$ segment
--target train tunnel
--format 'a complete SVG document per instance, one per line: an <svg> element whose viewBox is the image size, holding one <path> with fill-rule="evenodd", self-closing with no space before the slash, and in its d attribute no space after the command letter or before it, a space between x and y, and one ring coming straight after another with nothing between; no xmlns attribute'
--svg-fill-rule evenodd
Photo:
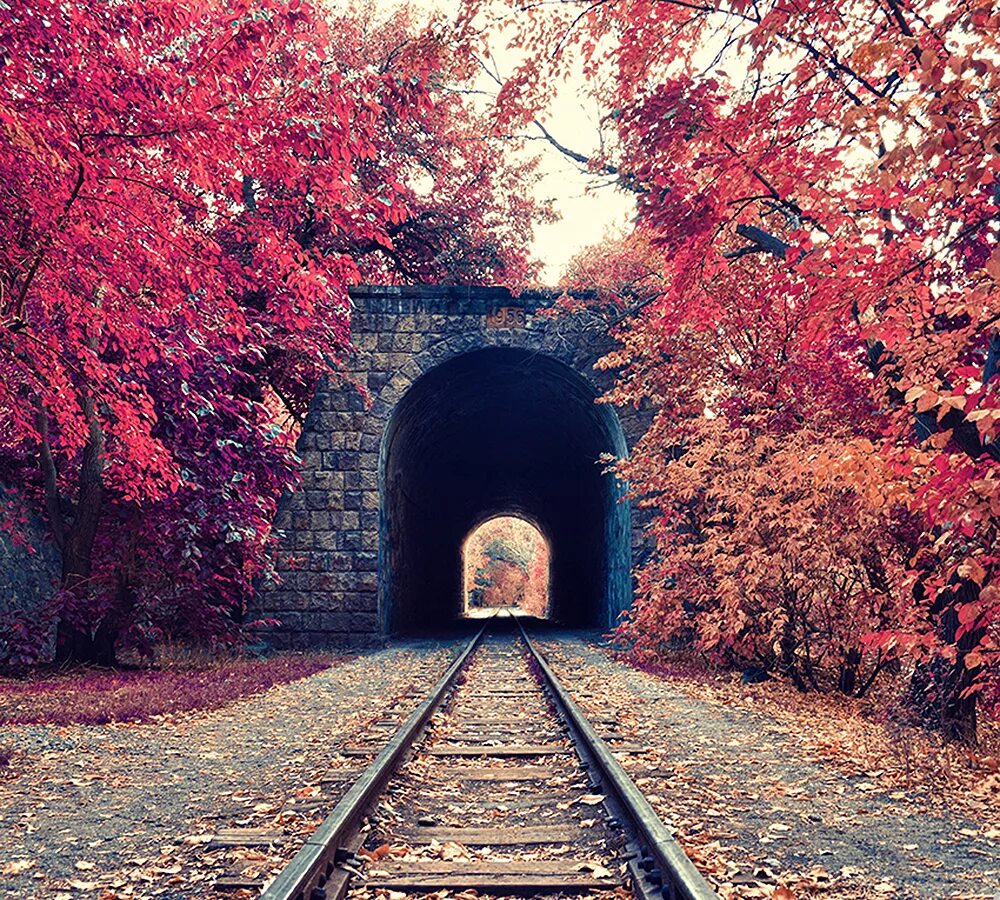
<svg viewBox="0 0 1000 900"><path fill-rule="evenodd" d="M613 407L595 403L595 391L584 378L564 363L539 353L506 348L490 348L470 352L446 361L419 378L397 404L383 438L380 467L380 606L387 632L428 631L457 619L463 612L463 544L472 530L490 517L505 514L519 515L536 526L549 544L550 616L556 622L575 628L606 628L631 601L631 534L629 508L618 480L603 471L602 454L623 455L627 448Z"/></svg>

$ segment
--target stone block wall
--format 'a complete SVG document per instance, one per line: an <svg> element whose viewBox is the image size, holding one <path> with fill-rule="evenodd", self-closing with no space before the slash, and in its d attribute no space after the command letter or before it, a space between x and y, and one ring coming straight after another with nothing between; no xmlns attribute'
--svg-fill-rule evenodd
<svg viewBox="0 0 1000 900"><path fill-rule="evenodd" d="M22 542L16 542L12 535L0 530L0 618L16 613L33 609L50 597L60 573L60 561L56 548L49 543L42 522L28 522ZM0 504L10 500L0 488Z"/></svg>
<svg viewBox="0 0 1000 900"><path fill-rule="evenodd" d="M358 351L343 379L323 385L312 402L298 446L304 465L301 488L282 502L275 526L283 531L283 551L297 561L280 569L282 582L263 591L261 614L281 620L281 627L272 634L275 645L299 649L325 645L364 646L381 641L386 635L387 610L380 598L380 449L395 406L419 377L447 360L486 347L516 347L546 354L571 366L601 392L611 385L607 374L594 371L593 364L613 346L601 322L588 313L553 318L537 315L555 299L551 292L526 292L515 298L501 288L428 286L389 287L369 286L352 290L352 340ZM645 426L641 414L623 411L619 418L630 445ZM641 543L642 521L633 516L634 548Z"/></svg>

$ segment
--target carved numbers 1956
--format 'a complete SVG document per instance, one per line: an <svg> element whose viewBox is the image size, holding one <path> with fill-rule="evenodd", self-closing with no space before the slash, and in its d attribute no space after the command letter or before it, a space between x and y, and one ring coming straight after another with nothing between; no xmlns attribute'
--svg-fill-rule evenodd
<svg viewBox="0 0 1000 900"><path fill-rule="evenodd" d="M487 313L486 319L486 327L490 329L507 328L526 328L527 317L524 308L518 307L502 307L489 313Z"/></svg>

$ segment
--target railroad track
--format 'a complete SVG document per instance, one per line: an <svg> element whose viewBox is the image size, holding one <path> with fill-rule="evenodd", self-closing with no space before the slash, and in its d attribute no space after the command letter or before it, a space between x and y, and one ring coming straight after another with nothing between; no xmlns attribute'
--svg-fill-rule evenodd
<svg viewBox="0 0 1000 900"><path fill-rule="evenodd" d="M350 886L353 896L419 896L437 891L473 891L478 895L655 897L670 900L718 900L714 893L615 758L613 751L568 695L517 620L516 630L488 621L355 782L290 863L262 893L262 900L339 900Z"/></svg>

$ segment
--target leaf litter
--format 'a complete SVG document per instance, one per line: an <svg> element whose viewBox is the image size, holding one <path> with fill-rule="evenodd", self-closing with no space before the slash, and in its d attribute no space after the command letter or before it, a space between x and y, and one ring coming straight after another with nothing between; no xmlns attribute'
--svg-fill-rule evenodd
<svg viewBox="0 0 1000 900"><path fill-rule="evenodd" d="M365 760L341 755L340 748L366 742L379 748L392 731L370 730L372 723L406 716L416 703L413 694L430 688L446 665L452 649L449 643L425 641L353 658L302 681L282 685L228 708L180 714L148 724L122 723L57 727L30 725L7 727L3 740L16 746L27 761L0 789L0 895L65 900L91 895L100 900L133 900L158 897L218 897L213 883L224 874L267 881L285 864L332 807L353 776L336 777L338 770L355 773ZM235 833L233 845L216 845L217 837ZM252 845L238 843L244 833Z"/></svg>
<svg viewBox="0 0 1000 900"><path fill-rule="evenodd" d="M890 752L880 752L876 722L860 734L856 717L829 704L811 705L785 686L768 685L766 702L742 685L706 683L704 679L673 676L667 679L637 670L610 657L602 644L592 644L573 636L554 635L542 645L552 665L586 713L602 723L599 729L610 745L645 745L649 752L621 752L617 757L723 898L829 898L833 900L865 900L869 898L992 899L1000 892L1000 804L993 800L992 781L958 798L969 784L943 773L938 780L901 779L902 767Z"/></svg>

